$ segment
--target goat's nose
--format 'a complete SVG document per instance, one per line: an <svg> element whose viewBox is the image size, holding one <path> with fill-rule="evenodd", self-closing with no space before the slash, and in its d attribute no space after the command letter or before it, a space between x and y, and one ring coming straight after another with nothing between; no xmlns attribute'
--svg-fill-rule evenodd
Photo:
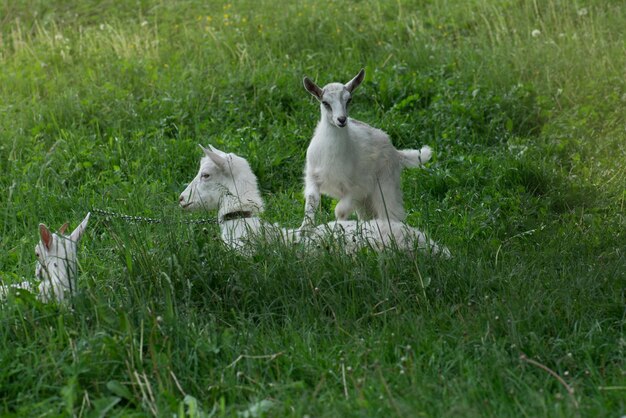
<svg viewBox="0 0 626 418"><path fill-rule="evenodd" d="M345 125L347 118L345 116L341 116L337 118L338 123L343 126L344 125Z"/></svg>

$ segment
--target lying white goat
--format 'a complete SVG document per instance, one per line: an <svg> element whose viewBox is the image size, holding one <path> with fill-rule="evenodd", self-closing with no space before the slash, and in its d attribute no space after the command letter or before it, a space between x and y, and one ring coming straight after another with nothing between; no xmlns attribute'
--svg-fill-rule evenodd
<svg viewBox="0 0 626 418"><path fill-rule="evenodd" d="M251 235L258 233L262 229L274 230L279 231L276 227L263 222L256 216L263 211L264 205L257 186L257 179L246 160L234 154L227 154L209 145L209 150L200 145L205 155L201 160L198 174L181 194L178 202L182 208L188 210L196 210L200 209L211 210L218 209L218 218L223 242L235 249L244 249Z"/></svg>
<svg viewBox="0 0 626 418"><path fill-rule="evenodd" d="M179 200L180 206L187 210L211 210L218 209L218 219L221 231L222 240L232 248L244 251L252 239L259 236L280 240L286 243L301 243L308 247L316 247L328 240L338 242L347 252L354 252L360 248L371 247L377 250L396 247L403 251L424 250L447 257L451 255L446 247L440 247L418 230L400 222L385 220L359 221L337 221L315 227L301 235L299 230L284 229L265 222L258 218L258 214L262 212L264 205L257 186L257 179L246 160L234 154L225 153L210 146L208 150L201 146L205 155L201 160L198 174L181 194Z"/></svg>
<svg viewBox="0 0 626 418"><path fill-rule="evenodd" d="M312 226L320 200L320 194L325 194L340 200L335 207L335 215L338 220L346 220L355 209L360 219L388 219L394 221L402 221L406 218L400 182L401 168L419 166L431 159L432 151L427 145L418 150L397 150L386 133L347 116L352 93L363 81L365 73L363 69L347 84L333 82L321 88L308 78L304 78L304 88L320 101L321 117L307 151L305 173L305 216L302 227Z"/></svg>
<svg viewBox="0 0 626 418"><path fill-rule="evenodd" d="M68 236L64 235L68 225L67 223L62 226L57 233L53 233L43 224L39 224L40 241L35 248L35 254L37 258L36 277L41 281L38 287L37 298L45 303L54 300L61 302L76 290L77 262L77 244L85 230L90 216L89 212L79 226ZM33 285L27 281L16 284L0 286L0 296L4 297L12 289L24 289L30 291L34 290Z"/></svg>

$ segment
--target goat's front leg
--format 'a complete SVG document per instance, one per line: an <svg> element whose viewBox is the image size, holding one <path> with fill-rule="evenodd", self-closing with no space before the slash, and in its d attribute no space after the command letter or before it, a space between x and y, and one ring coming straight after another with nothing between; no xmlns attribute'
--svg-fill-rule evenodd
<svg viewBox="0 0 626 418"><path fill-rule="evenodd" d="M352 212L354 211L354 204L353 199L349 196L345 196L340 199L335 208L335 213L336 219L340 221L347 220Z"/></svg>
<svg viewBox="0 0 626 418"><path fill-rule="evenodd" d="M314 180L307 177L305 180L305 210L304 219L300 229L306 228L310 227L314 225L315 212L316 212L319 206L320 202L320 193L319 186Z"/></svg>

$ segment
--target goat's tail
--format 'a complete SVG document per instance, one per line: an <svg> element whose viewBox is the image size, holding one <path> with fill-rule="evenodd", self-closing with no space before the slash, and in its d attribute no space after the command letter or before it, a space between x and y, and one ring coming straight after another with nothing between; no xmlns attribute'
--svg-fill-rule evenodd
<svg viewBox="0 0 626 418"><path fill-rule="evenodd" d="M424 146L419 150L410 149L406 150L398 150L401 159L401 163L403 167L413 168L418 167L429 161L432 156L432 149L428 146Z"/></svg>

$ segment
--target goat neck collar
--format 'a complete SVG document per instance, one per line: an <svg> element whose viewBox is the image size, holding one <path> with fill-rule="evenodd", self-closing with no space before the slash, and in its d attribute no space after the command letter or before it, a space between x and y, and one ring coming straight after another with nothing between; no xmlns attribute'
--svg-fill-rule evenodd
<svg viewBox="0 0 626 418"><path fill-rule="evenodd" d="M249 218L253 217L253 211L237 210L239 211L235 211L224 214L221 218L221 222L231 221L233 220Z"/></svg>

